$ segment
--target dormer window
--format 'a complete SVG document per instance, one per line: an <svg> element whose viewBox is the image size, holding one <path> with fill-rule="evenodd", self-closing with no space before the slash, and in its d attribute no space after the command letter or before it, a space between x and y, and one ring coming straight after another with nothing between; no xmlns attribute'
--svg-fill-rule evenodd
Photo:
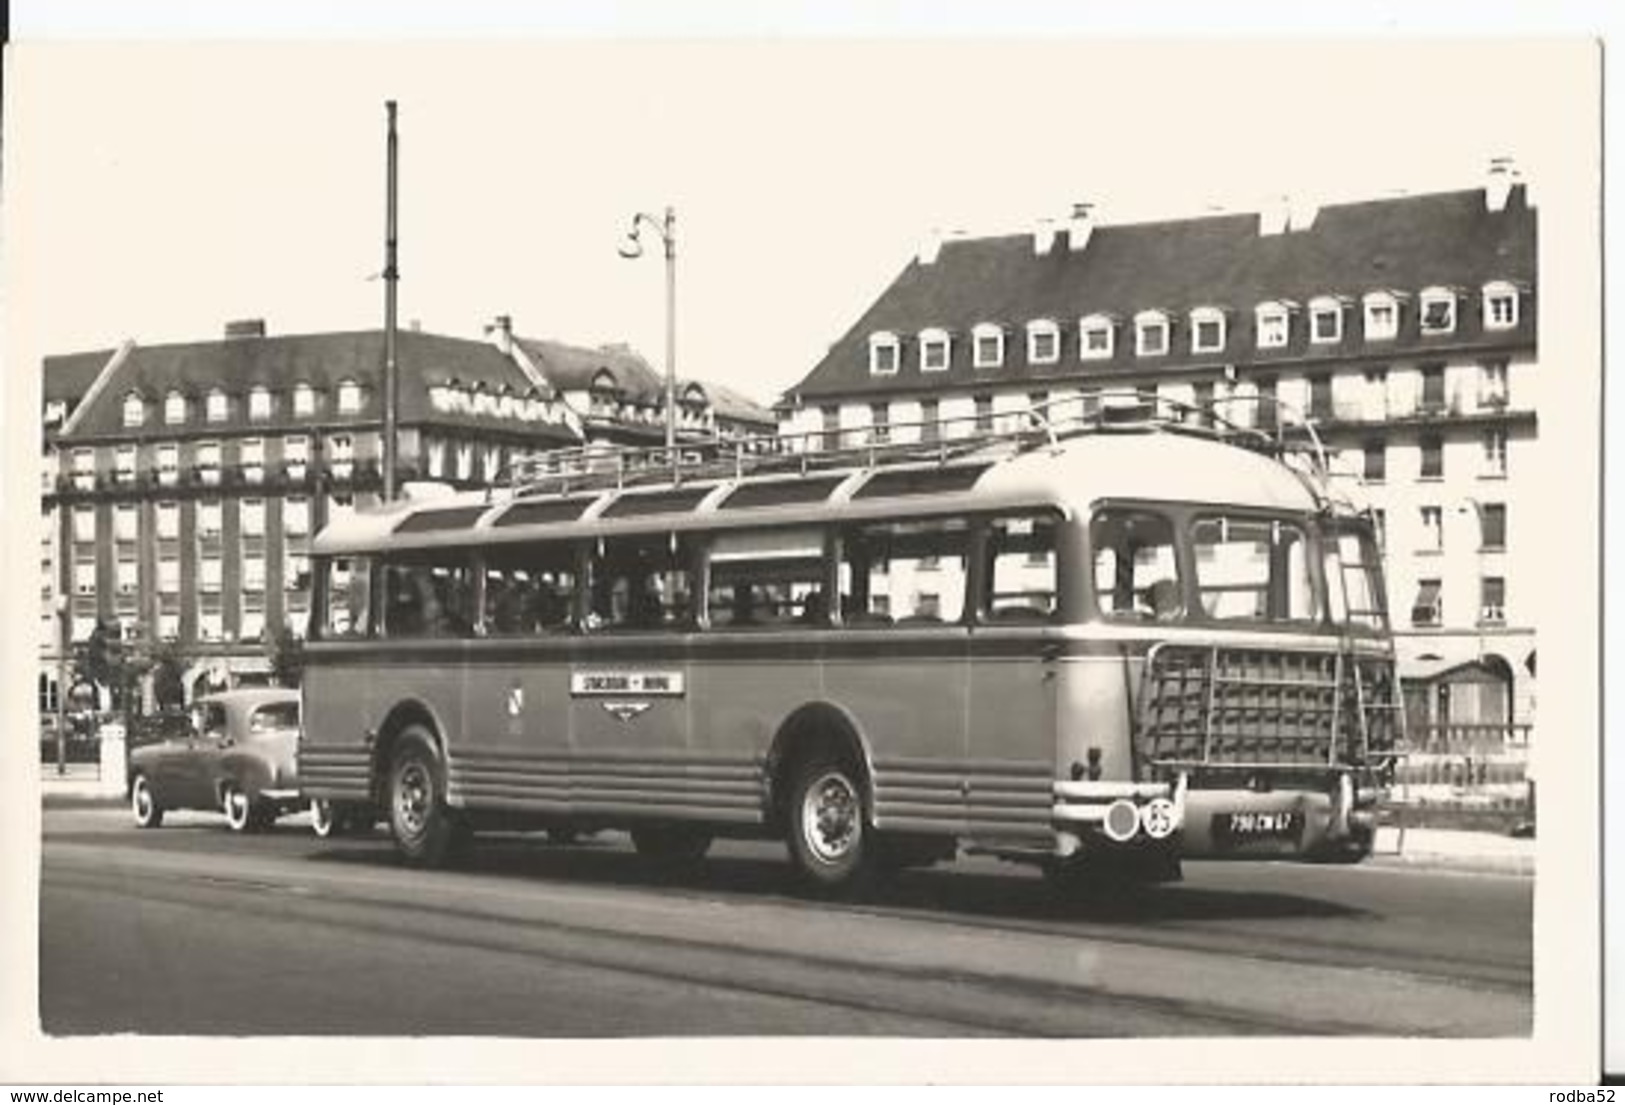
<svg viewBox="0 0 1625 1105"><path fill-rule="evenodd" d="M1027 359L1030 364L1053 364L1059 362L1060 346L1060 333L1058 325L1052 320L1044 319L1030 322L1027 327Z"/></svg>
<svg viewBox="0 0 1625 1105"><path fill-rule="evenodd" d="M185 397L180 391L170 391L165 400L165 423L171 425L183 424L187 416L187 402Z"/></svg>
<svg viewBox="0 0 1625 1105"><path fill-rule="evenodd" d="M1094 314L1081 319L1079 325L1079 354L1081 360L1110 359L1114 354L1114 328L1111 318L1102 314Z"/></svg>
<svg viewBox="0 0 1625 1105"><path fill-rule="evenodd" d="M1398 331L1399 304L1396 297L1390 292L1373 292L1364 297L1364 330L1366 340L1383 340L1396 338Z"/></svg>
<svg viewBox="0 0 1625 1105"><path fill-rule="evenodd" d="M1258 305L1255 312L1256 316L1257 346L1262 349L1283 348L1288 344L1289 334L1289 313L1286 305L1278 301L1272 301Z"/></svg>
<svg viewBox="0 0 1625 1105"><path fill-rule="evenodd" d="M1226 320L1223 311L1214 307L1201 307L1190 312L1191 339L1191 351L1195 353L1218 352L1224 348L1226 337Z"/></svg>
<svg viewBox="0 0 1625 1105"><path fill-rule="evenodd" d="M272 412L272 401L270 392L265 386L257 386L250 390L249 399L249 414L251 419L256 420L268 419Z"/></svg>
<svg viewBox="0 0 1625 1105"><path fill-rule="evenodd" d="M900 359L900 344L897 335L887 330L869 335L869 353L870 371L872 375L892 375L898 372Z"/></svg>
<svg viewBox="0 0 1625 1105"><path fill-rule="evenodd" d="M922 371L944 371L949 367L950 357L950 337L946 331L938 328L923 330L919 336L921 365Z"/></svg>
<svg viewBox="0 0 1625 1105"><path fill-rule="evenodd" d="M1482 292L1484 325L1486 329L1509 329L1518 325L1519 307L1518 289L1507 281L1496 281L1484 285Z"/></svg>
<svg viewBox="0 0 1625 1105"><path fill-rule="evenodd" d="M128 427L139 427L144 423L146 414L144 401L138 393L132 392L125 397L123 408L123 426Z"/></svg>
<svg viewBox="0 0 1625 1105"><path fill-rule="evenodd" d="M972 330L973 352L973 363L975 368L996 368L1002 365L1004 358L1004 346L1005 336L1003 327L993 323L980 323Z"/></svg>
<svg viewBox="0 0 1625 1105"><path fill-rule="evenodd" d="M361 387L355 380L347 379L340 382L338 386L338 409L340 413L354 414L361 410Z"/></svg>
<svg viewBox="0 0 1625 1105"><path fill-rule="evenodd" d="M1342 339L1343 307L1342 302L1335 297L1325 296L1311 300L1309 305L1310 325L1310 339L1313 344L1339 343Z"/></svg>
<svg viewBox="0 0 1625 1105"><path fill-rule="evenodd" d="M206 417L208 421L214 423L227 421L228 415L228 400L224 391L217 388L209 392L206 399Z"/></svg>
<svg viewBox="0 0 1625 1105"><path fill-rule="evenodd" d="M315 396L313 388L307 383L301 382L296 385L293 391L293 400L294 412L296 416L308 416L315 413Z"/></svg>
<svg viewBox="0 0 1625 1105"><path fill-rule="evenodd" d="M1169 321L1167 315L1160 311L1139 312L1135 317L1136 343L1136 354L1141 357L1165 355L1169 348Z"/></svg>
<svg viewBox="0 0 1625 1105"><path fill-rule="evenodd" d="M1419 297L1420 311L1420 329L1423 334L1448 334L1455 330L1457 295L1452 289L1441 287L1433 287L1423 290Z"/></svg>

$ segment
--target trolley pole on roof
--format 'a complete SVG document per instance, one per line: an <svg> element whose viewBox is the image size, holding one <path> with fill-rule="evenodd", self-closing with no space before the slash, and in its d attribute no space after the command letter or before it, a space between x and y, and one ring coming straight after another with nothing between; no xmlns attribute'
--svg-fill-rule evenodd
<svg viewBox="0 0 1625 1105"><path fill-rule="evenodd" d="M623 258L634 259L642 255L642 246L639 236L640 227L646 224L660 235L664 249L666 285L665 345L665 447L674 483L679 479L679 463L676 442L675 371L676 312L676 220L674 207L667 205L661 218L644 212L634 215L626 240L618 251Z"/></svg>
<svg viewBox="0 0 1625 1105"><path fill-rule="evenodd" d="M387 139L386 202L386 252L383 276L385 284L384 362L383 379L383 498L388 502L395 498L398 441L397 424L399 384L397 358L397 176L398 142L396 128L396 102L390 99L386 104L388 127Z"/></svg>

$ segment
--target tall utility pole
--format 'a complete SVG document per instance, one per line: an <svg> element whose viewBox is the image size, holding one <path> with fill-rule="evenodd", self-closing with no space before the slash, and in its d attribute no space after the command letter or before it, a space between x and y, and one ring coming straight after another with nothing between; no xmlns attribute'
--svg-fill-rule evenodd
<svg viewBox="0 0 1625 1105"><path fill-rule="evenodd" d="M674 207L667 205L661 218L642 212L635 214L625 242L618 251L623 258L632 259L642 255L642 246L639 236L640 227L646 224L659 234L663 242L666 271L665 424L665 448L675 483L679 476L679 463L676 444L675 374L676 310L676 219Z"/></svg>
<svg viewBox="0 0 1625 1105"><path fill-rule="evenodd" d="M395 499L398 442L397 421L399 384L396 346L397 336L397 176L398 142L396 130L396 101L386 101L388 125L387 145L386 254L383 275L385 286L385 345L383 383L383 497L386 502Z"/></svg>

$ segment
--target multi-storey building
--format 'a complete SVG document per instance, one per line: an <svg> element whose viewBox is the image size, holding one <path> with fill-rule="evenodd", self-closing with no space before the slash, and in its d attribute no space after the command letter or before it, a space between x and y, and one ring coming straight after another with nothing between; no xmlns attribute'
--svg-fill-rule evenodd
<svg viewBox="0 0 1625 1105"><path fill-rule="evenodd" d="M98 622L117 622L126 637L180 641L194 661L188 681L230 682L268 671L264 641L273 626L302 633L309 608L308 540L331 516L377 502L382 488L382 371L385 338L381 330L272 337L258 320L231 324L223 340L149 346L128 343L116 350L45 359L45 479L42 500L41 702L52 705L62 637L84 641ZM644 431L648 418L625 416L627 396L647 397L643 383L599 389L622 404L610 412L582 411L509 341L505 326L495 344L409 331L399 333L398 481L431 480L467 487L504 482L515 457ZM632 353L549 345L603 372L638 360ZM682 420L688 437L714 433L731 422L707 404L692 405ZM756 407L755 423L770 428L771 413Z"/></svg>
<svg viewBox="0 0 1625 1105"><path fill-rule="evenodd" d="M1535 681L1534 612L1517 581L1534 577L1527 507L1541 385L1536 339L1536 212L1508 165L1497 162L1483 188L1336 205L1121 225L1100 225L1088 204L1030 234L931 240L780 405L781 430L816 448L838 441L902 441L986 430L1055 399L1074 398L1085 408L1146 392L1187 405L1217 403L1233 421L1267 429L1296 411L1312 422L1339 467L1360 475L1384 523L1390 597L1413 724L1526 723L1532 715Z"/></svg>

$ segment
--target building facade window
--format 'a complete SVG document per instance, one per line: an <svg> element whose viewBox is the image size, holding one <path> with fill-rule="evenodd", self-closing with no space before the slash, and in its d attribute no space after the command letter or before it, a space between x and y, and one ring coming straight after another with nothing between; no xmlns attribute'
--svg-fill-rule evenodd
<svg viewBox="0 0 1625 1105"><path fill-rule="evenodd" d="M974 427L977 432L991 432L993 428L993 399L991 395L986 393L981 393L974 396Z"/></svg>
<svg viewBox="0 0 1625 1105"><path fill-rule="evenodd" d="M95 482L95 452L90 449L76 449L73 453L72 458L73 486L80 490L90 490L94 488Z"/></svg>
<svg viewBox="0 0 1625 1105"><path fill-rule="evenodd" d="M173 390L167 394L165 401L165 422L169 425L183 424L186 420L187 414L187 400L181 392Z"/></svg>
<svg viewBox="0 0 1625 1105"><path fill-rule="evenodd" d="M284 439L283 448L284 471L288 478L294 480L305 480L309 453L309 439L303 436L291 436Z"/></svg>
<svg viewBox="0 0 1625 1105"><path fill-rule="evenodd" d="M1370 420L1386 420L1388 416L1388 373L1386 368L1366 369L1363 375L1363 394L1361 404L1361 413L1364 418Z"/></svg>
<svg viewBox="0 0 1625 1105"><path fill-rule="evenodd" d="M243 440L240 446L240 469L244 480L249 483L258 483L263 480L264 470L264 441L256 438Z"/></svg>
<svg viewBox="0 0 1625 1105"><path fill-rule="evenodd" d="M362 406L362 394L360 384L354 380L347 379L340 382L337 389L339 412L345 414L359 413Z"/></svg>
<svg viewBox="0 0 1625 1105"><path fill-rule="evenodd" d="M96 590L96 564L93 560L75 563L73 573L75 593L82 596L94 595Z"/></svg>
<svg viewBox="0 0 1625 1105"><path fill-rule="evenodd" d="M1426 335L1451 333L1455 330L1457 297L1454 290L1437 286L1423 290L1419 297L1420 329Z"/></svg>
<svg viewBox="0 0 1625 1105"><path fill-rule="evenodd" d="M1328 375L1317 375L1309 378L1309 406L1308 413L1310 417L1330 421L1334 416L1332 393L1332 378Z"/></svg>
<svg viewBox="0 0 1625 1105"><path fill-rule="evenodd" d="M224 639L223 616L218 610L201 611L198 617L198 633L200 641L211 642L217 642Z"/></svg>
<svg viewBox="0 0 1625 1105"><path fill-rule="evenodd" d="M919 336L921 367L922 371L944 371L950 367L951 349L950 337L945 330L933 328L922 331Z"/></svg>
<svg viewBox="0 0 1625 1105"><path fill-rule="evenodd" d="M159 446L157 450L157 462L159 484L170 485L176 482L178 474L178 463L179 453L178 446L174 444L165 444Z"/></svg>
<svg viewBox="0 0 1625 1105"><path fill-rule="evenodd" d="M198 500L196 511L196 527L199 538L206 539L220 538L223 530L223 512L221 500L216 499Z"/></svg>
<svg viewBox="0 0 1625 1105"><path fill-rule="evenodd" d="M1497 429L1486 430L1482 438L1483 449L1483 475L1491 477L1503 477L1507 475L1508 467L1508 445L1506 431Z"/></svg>
<svg viewBox="0 0 1625 1105"><path fill-rule="evenodd" d="M229 404L227 395L220 389L216 388L207 393L205 411L207 421L211 423L225 422L229 416Z"/></svg>
<svg viewBox="0 0 1625 1105"><path fill-rule="evenodd" d="M243 499L240 504L239 513L241 530L243 537L262 537L265 532L265 502L261 499Z"/></svg>
<svg viewBox="0 0 1625 1105"><path fill-rule="evenodd" d="M1079 355L1081 360L1098 360L1109 359L1114 356L1114 344L1115 326L1108 316L1096 314L1081 318L1079 325Z"/></svg>
<svg viewBox="0 0 1625 1105"><path fill-rule="evenodd" d="M1364 444L1363 478L1370 483L1382 483L1386 477L1386 443L1382 438L1367 440Z"/></svg>
<svg viewBox="0 0 1625 1105"><path fill-rule="evenodd" d="M1030 322L1027 327L1027 358L1030 364L1054 364L1060 360L1060 327L1052 320L1044 319Z"/></svg>
<svg viewBox="0 0 1625 1105"><path fill-rule="evenodd" d="M76 542L83 543L94 543L96 539L96 526L95 509L90 506L75 506L73 514L73 537Z"/></svg>
<svg viewBox="0 0 1625 1105"><path fill-rule="evenodd" d="M144 424L146 415L146 405L140 394L136 392L131 392L126 396L123 406L123 425L127 428L138 427Z"/></svg>
<svg viewBox="0 0 1625 1105"><path fill-rule="evenodd" d="M1518 325L1519 307L1518 289L1512 284L1503 280L1487 283L1482 289L1484 325L1488 329L1509 329Z"/></svg>
<svg viewBox="0 0 1625 1105"><path fill-rule="evenodd" d="M180 621L178 613L159 613L159 636L162 641L177 641L180 633Z"/></svg>
<svg viewBox="0 0 1625 1105"><path fill-rule="evenodd" d="M1481 581L1481 599L1480 620L1487 624L1501 624L1505 622L1506 582L1504 577L1484 577Z"/></svg>
<svg viewBox="0 0 1625 1105"><path fill-rule="evenodd" d="M1479 367L1479 405L1484 408L1497 409L1506 407L1509 402L1508 377L1508 366L1506 361L1492 361L1482 363Z"/></svg>
<svg viewBox="0 0 1625 1105"><path fill-rule="evenodd" d="M118 504L114 511L114 539L121 542L136 542L139 538L139 514L138 507L132 504Z"/></svg>
<svg viewBox="0 0 1625 1105"><path fill-rule="evenodd" d="M1169 333L1170 327L1168 317L1161 311L1146 311L1135 316L1136 354L1141 357L1158 356L1166 354L1169 348Z"/></svg>
<svg viewBox="0 0 1625 1105"><path fill-rule="evenodd" d="M1436 578L1419 579L1416 598L1413 604L1411 619L1413 626L1422 627L1439 626L1442 622L1442 581Z"/></svg>
<svg viewBox="0 0 1625 1105"><path fill-rule="evenodd" d="M291 553L284 557L283 568L283 579L284 589L290 591L301 591L308 587L310 582L309 574L310 569L308 556Z"/></svg>
<svg viewBox="0 0 1625 1105"><path fill-rule="evenodd" d="M1191 352L1197 353L1219 352L1224 348L1226 340L1226 317L1223 311L1214 307L1201 307L1190 312L1191 344Z"/></svg>
<svg viewBox="0 0 1625 1105"><path fill-rule="evenodd" d="M256 386L249 392L249 415L251 420L262 420L269 419L272 414L272 397L269 389L263 386Z"/></svg>
<svg viewBox="0 0 1625 1105"><path fill-rule="evenodd" d="M328 470L335 479L348 480L353 473L354 450L354 439L348 435L337 435L328 440ZM472 477L472 453L471 446L460 446L460 452L468 453L466 463L460 456L458 478L466 481Z"/></svg>
<svg viewBox="0 0 1625 1105"><path fill-rule="evenodd" d="M126 596L137 594L139 585L138 580L138 562L132 557L121 557L116 564L115 573L115 582L117 593Z"/></svg>
<svg viewBox="0 0 1625 1105"><path fill-rule="evenodd" d="M881 331L869 336L869 351L870 371L871 375L893 375L898 372L900 361L900 343L896 334L888 331Z"/></svg>
<svg viewBox="0 0 1625 1105"><path fill-rule="evenodd" d="M1341 342L1342 336L1343 304L1335 297L1318 297L1309 303L1310 330L1310 341L1315 344L1323 344Z"/></svg>
<svg viewBox="0 0 1625 1105"><path fill-rule="evenodd" d="M1002 326L992 323L980 323L972 329L973 366L977 368L994 368L1001 367L1004 361L1005 332Z"/></svg>
<svg viewBox="0 0 1625 1105"><path fill-rule="evenodd" d="M254 592L263 592L265 588L266 576L266 562L262 556L244 556L242 563L242 586L245 591Z"/></svg>
<svg viewBox="0 0 1625 1105"><path fill-rule="evenodd" d="M263 637L265 616L263 609L245 608L240 615L239 624L239 639L246 641L257 641Z"/></svg>
<svg viewBox="0 0 1625 1105"><path fill-rule="evenodd" d="M1481 551L1503 551L1506 546L1506 537L1507 509L1505 504L1495 503L1485 503L1480 507L1479 512L1481 531Z"/></svg>
<svg viewBox="0 0 1625 1105"><path fill-rule="evenodd" d="M1443 512L1440 506L1420 506L1421 535L1418 551L1433 553L1443 551Z"/></svg>
<svg viewBox="0 0 1625 1105"><path fill-rule="evenodd" d="M938 441L941 437L940 414L939 400L934 399L923 399L920 403L921 431L921 441L931 443Z"/></svg>
<svg viewBox="0 0 1625 1105"><path fill-rule="evenodd" d="M310 384L302 382L295 385L293 392L293 403L295 416L309 416L314 414L316 405L314 390Z"/></svg>
<svg viewBox="0 0 1625 1105"><path fill-rule="evenodd" d="M832 451L837 450L841 447L840 412L838 405L824 405L820 410L822 445L823 451Z"/></svg>
<svg viewBox="0 0 1625 1105"><path fill-rule="evenodd" d="M1257 344L1260 349L1282 348L1288 345L1290 333L1288 308L1280 302L1268 302L1258 306L1255 312L1256 318Z"/></svg>
<svg viewBox="0 0 1625 1105"><path fill-rule="evenodd" d="M877 444L884 444L890 441L890 430L889 403L883 402L872 403L870 408L871 420L871 442Z"/></svg>
<svg viewBox="0 0 1625 1105"><path fill-rule="evenodd" d="M212 442L198 444L196 451L195 466L201 482L207 484L218 484L220 480L220 444Z"/></svg>
<svg viewBox="0 0 1625 1105"><path fill-rule="evenodd" d="M217 593L221 590L222 582L222 559L217 556L208 556L199 559L199 582L200 590L205 593Z"/></svg>
<svg viewBox="0 0 1625 1105"><path fill-rule="evenodd" d="M156 529L158 538L164 540L171 540L178 539L180 531L179 520L179 505L171 500L157 503L156 510Z"/></svg>
<svg viewBox="0 0 1625 1105"><path fill-rule="evenodd" d="M1423 434L1420 439L1420 477L1425 480L1442 479L1444 474L1443 443L1441 436L1434 434Z"/></svg>
<svg viewBox="0 0 1625 1105"><path fill-rule="evenodd" d="M117 450L115 456L115 481L121 484L131 484L135 482L137 471L137 449L133 446L120 446Z"/></svg>
<svg viewBox="0 0 1625 1105"><path fill-rule="evenodd" d="M1397 297L1391 292L1374 292L1364 296L1364 335L1367 340L1385 340L1395 338L1398 332L1399 307Z"/></svg>
<svg viewBox="0 0 1625 1105"><path fill-rule="evenodd" d="M1446 410L1445 366L1441 364L1424 365L1420 371L1420 386L1419 409L1426 414L1440 414Z"/></svg>

